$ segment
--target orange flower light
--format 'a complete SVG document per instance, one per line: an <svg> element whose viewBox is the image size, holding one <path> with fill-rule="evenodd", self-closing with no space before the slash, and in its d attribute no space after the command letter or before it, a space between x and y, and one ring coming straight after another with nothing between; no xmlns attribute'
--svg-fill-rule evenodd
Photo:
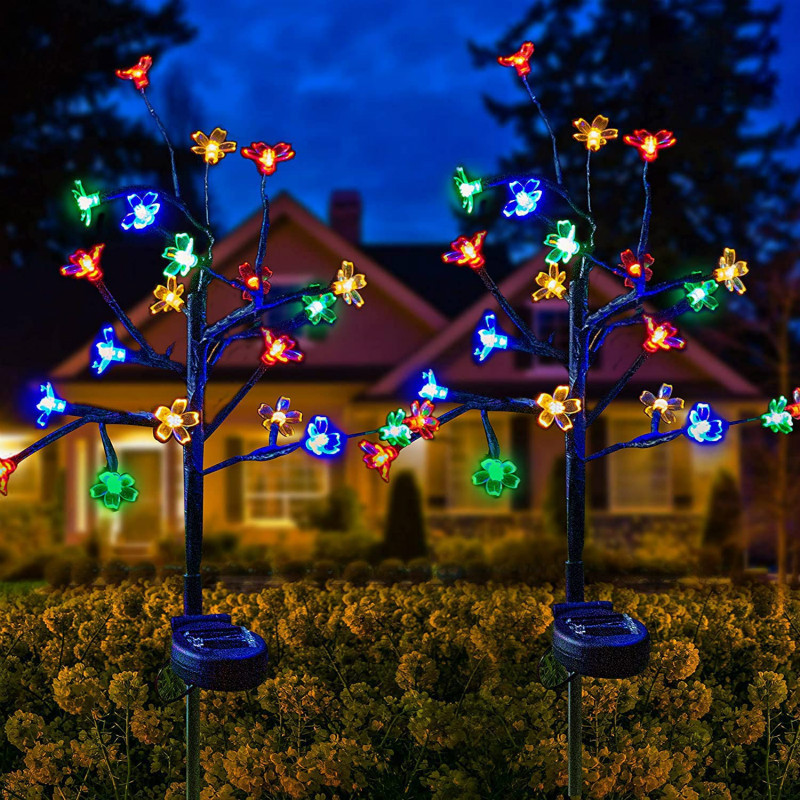
<svg viewBox="0 0 800 800"><path fill-rule="evenodd" d="M566 277L566 272L559 270L557 264L550 263L548 273L540 272L535 279L537 283L541 288L532 293L531 298L533 302L537 302L543 299L549 299L555 297L562 300L568 288L564 284Z"/></svg>
<svg viewBox="0 0 800 800"><path fill-rule="evenodd" d="M305 354L300 351L292 349L296 344L294 340L285 335L276 336L273 332L265 328L261 328L261 332L264 338L265 350L261 357L261 361L267 366L272 366L278 363L287 363L291 361L299 362L303 360Z"/></svg>
<svg viewBox="0 0 800 800"><path fill-rule="evenodd" d="M153 63L152 57L148 55L144 55L139 60L137 64L127 69L118 69L114 72L118 78L132 80L136 89L140 90L146 88L149 84L149 80L147 73Z"/></svg>
<svg viewBox="0 0 800 800"><path fill-rule="evenodd" d="M638 280L642 278L642 271L644 268L644 274L645 282L649 281L652 276L652 271L650 267L654 262L654 258L649 254L645 253L640 264L632 250L628 249L620 253L621 265L630 277L626 278L624 284L626 287L635 288L635 284L630 278Z"/></svg>
<svg viewBox="0 0 800 800"><path fill-rule="evenodd" d="M633 135L627 135L622 138L624 142L635 147L639 150L641 157L647 162L653 161L657 158L659 150L673 146L676 141L671 131L661 130L654 134L642 129L634 131Z"/></svg>
<svg viewBox="0 0 800 800"><path fill-rule="evenodd" d="M592 122L591 125L582 118L574 120L572 124L578 129L578 133L573 134L574 139L585 144L587 150L594 152L598 151L600 147L606 144L608 140L616 139L618 135L618 129L611 129L606 127L609 119L601 115L597 115Z"/></svg>
<svg viewBox="0 0 800 800"><path fill-rule="evenodd" d="M0 458L0 493L5 496L7 493L7 487L8 481L11 475L17 468L17 464L15 460L11 458Z"/></svg>
<svg viewBox="0 0 800 800"><path fill-rule="evenodd" d="M337 279L333 282L332 287L334 294L338 296L341 295L347 304L352 304L359 308L365 303L358 290L367 285L366 277L362 274L354 274L354 262L342 261L342 265L337 274Z"/></svg>
<svg viewBox="0 0 800 800"><path fill-rule="evenodd" d="M538 424L545 429L550 427L554 421L562 431L568 431L574 426L568 416L577 413L581 410L581 400L577 398L569 398L569 385L557 386L553 395L542 393L537 397L535 402L543 409L538 418Z"/></svg>
<svg viewBox="0 0 800 800"><path fill-rule="evenodd" d="M253 142L250 147L242 148L240 152L242 156L255 162L261 175L270 175L274 173L277 167L278 162L291 159L295 156L295 152L290 144L280 142L273 146L269 146L262 142Z"/></svg>
<svg viewBox="0 0 800 800"><path fill-rule="evenodd" d="M61 267L60 274L66 276L74 277L79 279L84 278L92 282L102 281L103 273L99 263L105 244L96 244L89 251L79 250L69 256L70 264Z"/></svg>
<svg viewBox="0 0 800 800"><path fill-rule="evenodd" d="M231 141L226 141L227 131L220 128L216 127L209 136L198 130L191 134L191 138L196 142L196 146L191 147L192 152L202 155L207 164L214 165L228 153L234 152L238 143Z"/></svg>
<svg viewBox="0 0 800 800"><path fill-rule="evenodd" d="M389 471L393 460L399 455L399 451L393 445L378 443L373 443L367 440L363 440L359 442L359 446L366 454L363 458L364 462L369 469L375 469L383 480L388 482L389 478Z"/></svg>
<svg viewBox="0 0 800 800"><path fill-rule="evenodd" d="M497 61L500 65L508 67L514 67L521 78L530 73L530 67L529 60L533 54L534 50L533 42L527 41L523 43L518 51L508 56L497 57Z"/></svg>
<svg viewBox="0 0 800 800"><path fill-rule="evenodd" d="M241 280L248 289L252 291L258 291L259 285L259 279L255 271L249 262L243 262L238 268ZM267 266L262 266L262 276L261 281L263 285L265 295L270 291L271 285L267 279L274 274ZM242 295L242 299L246 301L252 301L253 298L249 291L243 291Z"/></svg>
<svg viewBox="0 0 800 800"><path fill-rule="evenodd" d="M178 284L176 276L169 276L167 282L167 286L158 285L153 293L157 300L159 301L150 306L150 313L154 315L162 311L166 313L170 310L181 312L184 305L184 301L181 297L186 287L182 284Z"/></svg>
<svg viewBox="0 0 800 800"><path fill-rule="evenodd" d="M668 350L672 348L679 349L683 349L687 343L677 335L677 329L668 322L656 323L652 317L644 315L644 319L647 327L647 337L642 347L648 352L655 353L660 349L664 350Z"/></svg>
<svg viewBox="0 0 800 800"><path fill-rule="evenodd" d="M719 267L713 271L713 278L719 283L723 282L728 290L739 294L743 294L747 290L740 278L749 273L749 269L745 261L737 261L735 250L730 248L724 248L723 255L719 260Z"/></svg>
<svg viewBox="0 0 800 800"><path fill-rule="evenodd" d="M467 265L474 269L482 267L485 261L482 251L483 242L487 232L486 230L475 233L471 239L461 236L451 243L452 250L441 255L442 259L445 263L454 262L460 265Z"/></svg>
<svg viewBox="0 0 800 800"><path fill-rule="evenodd" d="M200 417L197 411L185 412L189 401L185 398L178 398L173 401L171 408L164 406L158 406L153 413L156 418L161 423L154 431L155 438L162 443L166 443L173 436L180 444L185 446L191 439L187 429L199 425Z"/></svg>

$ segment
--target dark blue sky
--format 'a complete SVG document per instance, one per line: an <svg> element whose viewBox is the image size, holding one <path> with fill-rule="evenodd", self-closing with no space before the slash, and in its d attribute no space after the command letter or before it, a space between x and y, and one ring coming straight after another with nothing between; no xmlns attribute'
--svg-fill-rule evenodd
<svg viewBox="0 0 800 800"><path fill-rule="evenodd" d="M199 32L192 42L169 53L153 67L151 97L172 131L225 127L241 147L253 141L290 141L298 155L268 179L271 194L286 189L325 220L330 192L337 188L358 188L364 199L364 240L369 242L450 241L454 234L452 173L462 161L478 174L492 172L498 156L512 145L511 131L499 127L483 108L482 94L489 93L500 99L521 99L525 92L512 69L474 69L467 48L468 39L490 45L519 18L526 4L488 0L377 2L370 0L306 0L301 3L264 4L261 0L190 0L186 16ZM220 233L231 228L259 207L259 179L254 165L235 154L211 169L212 214ZM780 29L781 50L775 62L781 76L778 102L767 121L790 120L798 114L800 59L800 0L787 0ZM175 88L176 98L167 103L166 76L191 89L192 97ZM131 110L138 115L145 111L141 105ZM147 0L147 6L161 6L156 0Z"/></svg>

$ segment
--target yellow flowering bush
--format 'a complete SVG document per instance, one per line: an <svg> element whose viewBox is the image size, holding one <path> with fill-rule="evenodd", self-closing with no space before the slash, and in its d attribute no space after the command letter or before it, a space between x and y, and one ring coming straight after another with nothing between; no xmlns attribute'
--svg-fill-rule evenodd
<svg viewBox="0 0 800 800"><path fill-rule="evenodd" d="M201 708L203 800L343 800L359 798L554 800L566 787L566 690L546 690L538 680L538 661L549 646L550 604L562 596L552 586L440 584L354 586L332 582L324 589L297 583L253 593L230 593L220 585L206 593L205 611L229 614L267 639L271 672L258 690L236 693L203 692ZM651 664L640 677L618 680L584 679L584 777L587 797L614 800L789 800L800 795L800 661L795 644L800 626L800 597L790 594L782 610L768 587L708 587L699 583L667 593L645 594L611 586L590 586L586 599L607 599L646 623L653 637ZM154 687L156 673L169 657L170 617L180 613L181 582L172 578L163 584L10 596L0 601L0 713L0 799L131 798L138 800L178 800L184 796L183 703L162 704Z"/></svg>

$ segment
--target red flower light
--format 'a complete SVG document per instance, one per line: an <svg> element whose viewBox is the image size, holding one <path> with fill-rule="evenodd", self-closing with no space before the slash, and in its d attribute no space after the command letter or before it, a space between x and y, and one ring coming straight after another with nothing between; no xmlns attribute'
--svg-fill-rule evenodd
<svg viewBox="0 0 800 800"><path fill-rule="evenodd" d="M796 419L800 419L800 386L794 389L793 397L794 403L787 406L785 410L790 413L791 416Z"/></svg>
<svg viewBox="0 0 800 800"><path fill-rule="evenodd" d="M270 175L274 173L277 167L277 162L288 160L294 157L295 153L290 144L280 142L273 146L269 146L262 142L253 142L249 148L245 147L240 150L242 156L255 162L261 175Z"/></svg>
<svg viewBox="0 0 800 800"><path fill-rule="evenodd" d="M0 458L0 493L5 496L7 493L7 486L10 475L17 469L17 462L12 458L8 459Z"/></svg>
<svg viewBox="0 0 800 800"><path fill-rule="evenodd" d="M477 232L471 239L461 236L451 243L452 250L441 255L444 262L454 262L460 265L468 265L475 270L482 267L485 262L482 252L482 245L487 232L486 230Z"/></svg>
<svg viewBox="0 0 800 800"><path fill-rule="evenodd" d="M677 336L677 329L668 322L656 323L653 318L645 315L644 317L647 327L647 338L643 344L643 348L650 353L656 353L659 349L668 350L672 348L679 349L683 349L686 344L684 340Z"/></svg>
<svg viewBox="0 0 800 800"><path fill-rule="evenodd" d="M373 443L367 440L363 440L359 443L359 447L367 454L362 458L368 468L377 470L380 476L384 481L388 482L391 462L398 457L399 452L394 446L380 443Z"/></svg>
<svg viewBox="0 0 800 800"><path fill-rule="evenodd" d="M624 136L623 141L627 144L634 146L638 149L643 159L647 162L653 161L657 158L659 150L669 147L675 144L676 140L671 131L662 130L652 134L646 130L635 130L633 134Z"/></svg>
<svg viewBox="0 0 800 800"><path fill-rule="evenodd" d="M65 276L69 276L77 278L85 278L92 282L97 282L103 279L103 274L100 264L100 258L105 245L101 243L93 246L89 251L79 250L69 256L70 264L61 267L60 273Z"/></svg>
<svg viewBox="0 0 800 800"><path fill-rule="evenodd" d="M497 62L503 66L515 68L519 76L522 77L530 73L530 68L529 61L534 51L534 46L532 42L526 40L522 45L518 51L511 55L497 58Z"/></svg>
<svg viewBox="0 0 800 800"><path fill-rule="evenodd" d="M259 280L255 271L248 262L244 262L238 267L241 280L251 291L258 291L259 285ZM265 296L270 290L271 286L267 279L274 274L267 266L262 266L262 282ZM253 299L251 294L247 291L243 291L242 295L242 299L249 302Z"/></svg>
<svg viewBox="0 0 800 800"><path fill-rule="evenodd" d="M621 265L632 278L640 279L642 274L642 267L644 267L645 282L649 281L652 276L652 270L648 267L654 263L654 258L649 254L644 254L642 260L644 264L640 264L633 252L629 248L620 254L621 261ZM625 287L634 288L635 284L630 278L626 278L624 283Z"/></svg>
<svg viewBox="0 0 800 800"><path fill-rule="evenodd" d="M411 430L420 434L423 439L432 439L439 426L439 420L433 416L435 406L430 400L426 400L421 404L416 400L411 403L410 415L405 417L404 424Z"/></svg>
<svg viewBox="0 0 800 800"><path fill-rule="evenodd" d="M152 65L153 61L152 57L148 55L144 55L139 60L137 64L127 69L117 69L115 72L116 76L122 79L132 80L136 89L140 90L146 88L149 84L149 79L146 74Z"/></svg>
<svg viewBox="0 0 800 800"><path fill-rule="evenodd" d="M261 332L264 337L265 347L265 351L261 357L261 361L267 366L272 366L278 363L287 363L290 361L301 362L305 354L298 350L291 349L297 343L286 335L275 336L269 329L261 328Z"/></svg>

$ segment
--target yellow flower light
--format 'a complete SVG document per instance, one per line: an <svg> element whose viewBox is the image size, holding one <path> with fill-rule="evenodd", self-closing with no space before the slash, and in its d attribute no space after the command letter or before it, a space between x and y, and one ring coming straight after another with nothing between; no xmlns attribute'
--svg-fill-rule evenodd
<svg viewBox="0 0 800 800"><path fill-rule="evenodd" d="M173 401L171 408L164 406L158 406L153 413L156 418L161 423L154 431L155 438L161 443L165 443L173 436L180 444L185 446L191 439L187 429L198 425L201 417L197 411L185 412L189 401L185 398L178 398Z"/></svg>
<svg viewBox="0 0 800 800"><path fill-rule="evenodd" d="M210 136L206 136L202 131L197 131L191 134L191 137L197 144L191 148L193 152L202 155L207 164L214 165L228 153L235 152L238 143L231 141L226 141L227 131L218 127L211 132Z"/></svg>
<svg viewBox="0 0 800 800"><path fill-rule="evenodd" d="M557 264L550 263L548 273L540 272L535 279L537 283L541 288L531 294L531 298L533 302L537 302L543 299L548 299L555 297L559 299L563 299L567 289L564 283L566 276L566 272L559 272Z"/></svg>
<svg viewBox="0 0 800 800"><path fill-rule="evenodd" d="M553 395L542 393L537 397L535 402L543 409L538 418L538 424L545 429L550 427L554 421L562 431L568 431L574 426L568 416L577 413L581 410L581 400L577 398L569 398L569 385L557 386Z"/></svg>
<svg viewBox="0 0 800 800"><path fill-rule="evenodd" d="M167 278L167 286L160 285L156 287L153 293L158 302L150 306L150 313L154 315L162 311L167 313L170 309L181 313L184 303L181 297L185 290L185 285L177 283L177 279L174 275Z"/></svg>
<svg viewBox="0 0 800 800"><path fill-rule="evenodd" d="M598 151L600 147L606 144L608 140L616 139L618 135L618 129L611 129L606 127L609 119L601 115L597 115L592 122L591 125L582 118L573 121L573 125L578 129L579 133L573 134L573 138L580 142L585 143L586 149L594 152Z"/></svg>
<svg viewBox="0 0 800 800"><path fill-rule="evenodd" d="M671 424L675 422L676 418L674 412L676 410L683 410L685 401L681 398L672 398L671 395L673 387L669 384L662 384L657 397L648 391L644 391L640 396L640 400L645 406L644 411L648 416L652 418L655 412L659 412L662 420L666 423Z"/></svg>
<svg viewBox="0 0 800 800"><path fill-rule="evenodd" d="M362 274L354 274L354 263L343 260L341 268L337 271L337 280L333 282L332 287L334 294L341 295L347 304L352 304L359 308L365 303L358 290L367 285L366 277Z"/></svg>
<svg viewBox="0 0 800 800"><path fill-rule="evenodd" d="M727 289L732 292L735 291L741 295L747 290L740 278L749 272L747 262L743 261L736 261L736 254L734 249L728 248L724 248L723 255L719 260L719 268L715 269L713 275L714 279L719 283L724 282Z"/></svg>

